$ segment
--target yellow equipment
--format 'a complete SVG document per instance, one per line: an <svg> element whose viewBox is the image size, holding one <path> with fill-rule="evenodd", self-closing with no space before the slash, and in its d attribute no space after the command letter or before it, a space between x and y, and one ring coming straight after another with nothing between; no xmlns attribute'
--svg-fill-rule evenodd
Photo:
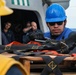
<svg viewBox="0 0 76 75"><path fill-rule="evenodd" d="M7 7L6 4L5 0L0 0L0 16L3 16L8 15L13 13L13 10Z"/></svg>
<svg viewBox="0 0 76 75"><path fill-rule="evenodd" d="M0 54L0 75L6 75L7 71L11 68L11 66L15 65L20 69L23 74L24 75L29 75L27 71L23 66L23 65L14 59L12 58L10 58Z"/></svg>
<svg viewBox="0 0 76 75"><path fill-rule="evenodd" d="M7 71L14 65L16 65L20 70L23 74L24 75L29 75L29 74L26 69L26 67L25 69L21 63L17 61L12 58L10 58L0 54L0 75L6 75ZM0 0L0 16L3 16L8 15L13 13L13 10L7 7L6 4L5 0Z"/></svg>

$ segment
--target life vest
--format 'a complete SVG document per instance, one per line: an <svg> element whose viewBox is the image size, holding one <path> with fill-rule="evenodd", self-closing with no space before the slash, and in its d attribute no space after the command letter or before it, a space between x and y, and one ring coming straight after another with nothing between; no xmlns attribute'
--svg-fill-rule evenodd
<svg viewBox="0 0 76 75"><path fill-rule="evenodd" d="M29 75L27 71L23 66L23 65L14 59L12 58L10 58L0 54L0 75L6 75L7 71L11 68L11 66L15 65L20 69L23 74L24 75Z"/></svg>

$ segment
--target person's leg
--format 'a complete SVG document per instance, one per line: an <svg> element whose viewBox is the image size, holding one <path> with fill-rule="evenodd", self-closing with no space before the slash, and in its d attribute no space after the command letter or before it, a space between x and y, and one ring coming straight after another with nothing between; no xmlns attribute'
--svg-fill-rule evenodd
<svg viewBox="0 0 76 75"><path fill-rule="evenodd" d="M22 73L17 66L13 66L7 71L6 75L24 75Z"/></svg>

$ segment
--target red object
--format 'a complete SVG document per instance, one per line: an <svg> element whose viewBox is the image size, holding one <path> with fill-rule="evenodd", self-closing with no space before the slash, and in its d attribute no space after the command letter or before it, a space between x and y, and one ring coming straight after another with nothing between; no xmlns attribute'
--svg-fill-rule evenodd
<svg viewBox="0 0 76 75"><path fill-rule="evenodd" d="M72 53L74 54L71 54L71 56L76 57L76 53Z"/></svg>
<svg viewBox="0 0 76 75"><path fill-rule="evenodd" d="M25 45L21 43L16 41L14 41L6 45L7 46L18 45Z"/></svg>

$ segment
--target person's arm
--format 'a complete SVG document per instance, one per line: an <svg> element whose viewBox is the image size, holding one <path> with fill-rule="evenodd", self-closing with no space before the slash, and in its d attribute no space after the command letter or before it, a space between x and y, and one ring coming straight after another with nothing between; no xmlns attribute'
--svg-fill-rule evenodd
<svg viewBox="0 0 76 75"><path fill-rule="evenodd" d="M9 43L4 33L3 32L1 33L2 37L2 45L5 45Z"/></svg>
<svg viewBox="0 0 76 75"><path fill-rule="evenodd" d="M23 31L25 33L31 29L33 27L26 27L28 28L24 28Z"/></svg>

